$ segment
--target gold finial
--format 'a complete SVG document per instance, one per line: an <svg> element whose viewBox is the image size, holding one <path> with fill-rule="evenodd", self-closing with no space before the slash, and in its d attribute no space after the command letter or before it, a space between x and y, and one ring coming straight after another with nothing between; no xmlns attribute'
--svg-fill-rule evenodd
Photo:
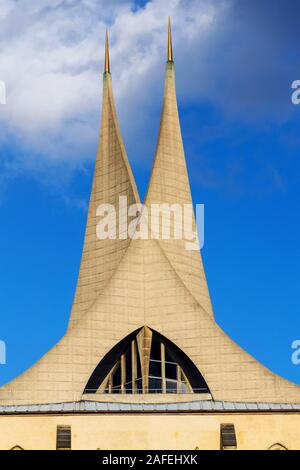
<svg viewBox="0 0 300 470"><path fill-rule="evenodd" d="M105 50L105 68L104 72L106 73L110 73L110 68L109 51L109 43L108 36L108 32L106 29L106 33Z"/></svg>
<svg viewBox="0 0 300 470"><path fill-rule="evenodd" d="M171 24L171 20L169 16L168 27L168 62L173 62L173 56L172 39Z"/></svg>

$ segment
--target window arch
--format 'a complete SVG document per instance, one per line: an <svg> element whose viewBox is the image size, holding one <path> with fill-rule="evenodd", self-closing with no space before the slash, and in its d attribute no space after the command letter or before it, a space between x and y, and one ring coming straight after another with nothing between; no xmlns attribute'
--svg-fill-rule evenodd
<svg viewBox="0 0 300 470"><path fill-rule="evenodd" d="M25 450L23 448L18 445L17 445L13 447L9 450L22 450L20 451Z"/></svg>
<svg viewBox="0 0 300 470"><path fill-rule="evenodd" d="M100 393L119 394L174 393L210 393L208 386L198 369L188 356L173 343L161 334L147 327L143 327L133 332L118 343L98 364L85 387L84 394L91 394Z"/></svg>

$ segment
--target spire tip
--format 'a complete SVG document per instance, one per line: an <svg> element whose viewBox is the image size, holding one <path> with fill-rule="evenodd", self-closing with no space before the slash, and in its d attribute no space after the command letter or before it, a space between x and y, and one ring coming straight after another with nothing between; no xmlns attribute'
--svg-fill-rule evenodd
<svg viewBox="0 0 300 470"><path fill-rule="evenodd" d="M110 73L110 68L109 51L109 43L108 34L108 30L106 30L105 50L105 67L104 72L106 73Z"/></svg>
<svg viewBox="0 0 300 470"><path fill-rule="evenodd" d="M168 24L168 62L174 63L173 55L172 38L171 23L171 19L169 15Z"/></svg>

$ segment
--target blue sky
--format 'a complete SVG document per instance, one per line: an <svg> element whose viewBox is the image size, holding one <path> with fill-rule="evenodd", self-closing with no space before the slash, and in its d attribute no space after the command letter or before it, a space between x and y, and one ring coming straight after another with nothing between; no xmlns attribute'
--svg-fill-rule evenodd
<svg viewBox="0 0 300 470"><path fill-rule="evenodd" d="M202 252L216 318L221 327L245 349L273 371L300 384L300 368L291 363L291 343L300 337L300 309L298 300L300 272L299 223L300 177L300 107L291 103L291 83L300 78L299 1L290 0L288 9L284 0L223 0L155 0L137 4L126 0L110 2L83 0L24 1L21 16L16 1L3 0L0 7L0 77L7 85L7 104L0 107L0 338L7 343L7 364L0 367L0 383L5 383L26 369L54 345L65 332L75 290L98 135L101 104L101 79L105 25L110 27L112 73L118 112L123 135L141 196L145 193L153 160L161 110L166 52L166 24L168 14L172 15L179 106L184 140L194 202L205 204L206 225L205 246Z"/></svg>

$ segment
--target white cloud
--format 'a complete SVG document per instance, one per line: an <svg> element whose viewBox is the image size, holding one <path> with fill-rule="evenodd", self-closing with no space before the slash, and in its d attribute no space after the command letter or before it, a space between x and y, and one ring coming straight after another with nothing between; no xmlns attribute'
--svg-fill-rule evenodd
<svg viewBox="0 0 300 470"><path fill-rule="evenodd" d="M94 161L99 127L105 28L109 25L111 48L111 64L118 114L130 157L139 165L152 158L155 146L163 88L167 22L168 14L172 17L175 59L178 72L178 91L181 102L194 102L203 100L220 105L226 113L243 113L246 120L260 108L265 110L274 99L274 93L284 93L278 80L282 71L276 67L273 55L282 49L281 44L274 46L274 41L280 41L264 23L255 17L257 9L237 0L151 0L143 8L135 6L132 0L22 0L22 8L19 0L1 0L0 7L1 30L0 35L0 79L7 83L7 106L0 106L0 172L19 172L23 170L35 171L63 164L71 169L78 169L88 161ZM13 141L14 151L7 155L3 148ZM258 24L255 33L247 34L254 24ZM257 53L257 64L253 55L253 47ZM268 74L274 71L271 83ZM285 115L280 108L280 118Z"/></svg>
<svg viewBox="0 0 300 470"><path fill-rule="evenodd" d="M7 105L0 108L0 121L1 125L0 144L13 138L18 150L9 158L17 160L20 166L34 168L36 161L48 163L67 162L73 167L93 157L98 134L101 99L101 78L103 62L105 27L110 25L111 49L111 58L115 91L122 126L128 134L129 147L134 134L148 126L153 113L161 104L156 94L162 91L162 73L166 50L166 24L168 15L172 15L178 55L183 48L180 43L187 43L207 29L214 29L214 20L221 10L215 7L215 1L152 0L143 8L134 8L132 2L119 0L111 2L95 0L22 0L22 9L18 0L2 0L0 6L0 19L4 26L0 34L0 78L7 83ZM132 128L126 127L129 121Z"/></svg>

